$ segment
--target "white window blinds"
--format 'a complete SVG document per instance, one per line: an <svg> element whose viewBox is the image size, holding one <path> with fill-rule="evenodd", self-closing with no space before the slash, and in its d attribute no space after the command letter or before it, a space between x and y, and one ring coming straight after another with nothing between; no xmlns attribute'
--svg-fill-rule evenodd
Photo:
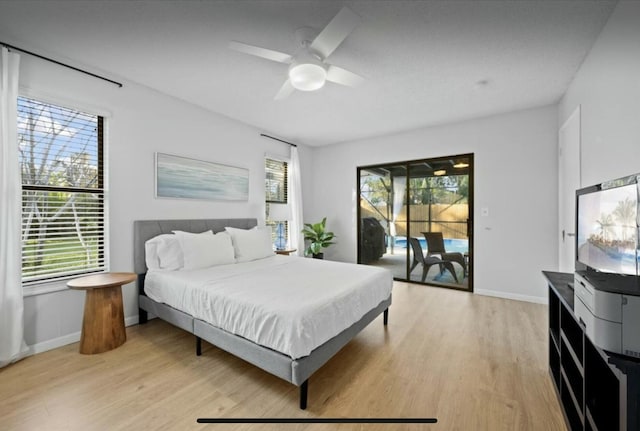
<svg viewBox="0 0 640 431"><path fill-rule="evenodd" d="M106 270L105 253L105 220L103 170L103 117L97 116L27 98L19 97L18 102L18 140L22 181L22 279L24 284L74 276L85 273L102 271Z"/></svg>
<svg viewBox="0 0 640 431"><path fill-rule="evenodd" d="M288 176L287 167L287 162L283 161L266 158L265 161L265 198L267 203L287 203Z"/></svg>
<svg viewBox="0 0 640 431"><path fill-rule="evenodd" d="M285 219L280 220L275 211L271 211L271 208L276 208L271 204L281 205L288 203L288 166L287 162L266 157L265 162L265 191L266 213L266 225L272 228L272 239L277 249L284 249L288 240L289 235L288 230L288 221Z"/></svg>

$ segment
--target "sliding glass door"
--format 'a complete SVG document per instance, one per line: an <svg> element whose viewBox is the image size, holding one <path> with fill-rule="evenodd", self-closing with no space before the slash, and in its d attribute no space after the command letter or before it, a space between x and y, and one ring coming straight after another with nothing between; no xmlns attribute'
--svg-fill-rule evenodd
<svg viewBox="0 0 640 431"><path fill-rule="evenodd" d="M396 242L399 236L406 237L406 165L401 163L396 165L382 165L358 169L359 188L360 192L358 262L371 265L382 266L390 270L396 279L405 279L407 271L406 257L406 246Z"/></svg>
<svg viewBox="0 0 640 431"><path fill-rule="evenodd" d="M472 252L473 154L461 155L363 167L358 168L359 206L358 263L384 267L392 271L395 279L399 280L472 290Z"/></svg>

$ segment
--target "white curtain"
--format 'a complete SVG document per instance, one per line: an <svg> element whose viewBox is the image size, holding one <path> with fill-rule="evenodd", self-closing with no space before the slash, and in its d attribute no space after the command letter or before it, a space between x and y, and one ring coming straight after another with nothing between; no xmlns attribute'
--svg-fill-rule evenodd
<svg viewBox="0 0 640 431"><path fill-rule="evenodd" d="M297 147L291 146L290 174L290 186L289 195L292 215L290 229L290 239L291 247L297 249L296 255L303 256L305 247L304 238L300 231L303 229L303 208L301 182L301 172L298 151Z"/></svg>
<svg viewBox="0 0 640 431"><path fill-rule="evenodd" d="M23 313L23 301L21 279L21 184L17 138L17 110L19 55L2 48L0 66L0 265L0 368L20 359L26 355L27 349L23 339L24 330Z"/></svg>

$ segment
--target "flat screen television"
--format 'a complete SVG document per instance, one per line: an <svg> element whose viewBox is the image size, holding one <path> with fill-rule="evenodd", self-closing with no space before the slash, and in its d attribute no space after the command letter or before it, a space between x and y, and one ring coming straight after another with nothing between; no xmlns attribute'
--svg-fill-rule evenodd
<svg viewBox="0 0 640 431"><path fill-rule="evenodd" d="M576 270L582 270L618 274L639 276L639 231L640 173L578 190L576 194Z"/></svg>

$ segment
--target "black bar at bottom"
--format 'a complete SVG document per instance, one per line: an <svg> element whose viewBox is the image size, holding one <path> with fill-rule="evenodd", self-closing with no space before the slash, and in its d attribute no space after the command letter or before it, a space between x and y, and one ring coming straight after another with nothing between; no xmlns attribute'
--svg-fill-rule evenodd
<svg viewBox="0 0 640 431"><path fill-rule="evenodd" d="M383 325L385 325L385 327L388 323L388 316L389 312L388 308L384 310L383 317Z"/></svg>
<svg viewBox="0 0 640 431"><path fill-rule="evenodd" d="M414 424L437 423L437 418L198 418L197 423L232 424L246 423L253 424L288 424L292 423L307 424L325 424L348 423L377 424Z"/></svg>
<svg viewBox="0 0 640 431"><path fill-rule="evenodd" d="M201 356L202 352L202 340L200 337L196 337L196 354L197 356Z"/></svg>

